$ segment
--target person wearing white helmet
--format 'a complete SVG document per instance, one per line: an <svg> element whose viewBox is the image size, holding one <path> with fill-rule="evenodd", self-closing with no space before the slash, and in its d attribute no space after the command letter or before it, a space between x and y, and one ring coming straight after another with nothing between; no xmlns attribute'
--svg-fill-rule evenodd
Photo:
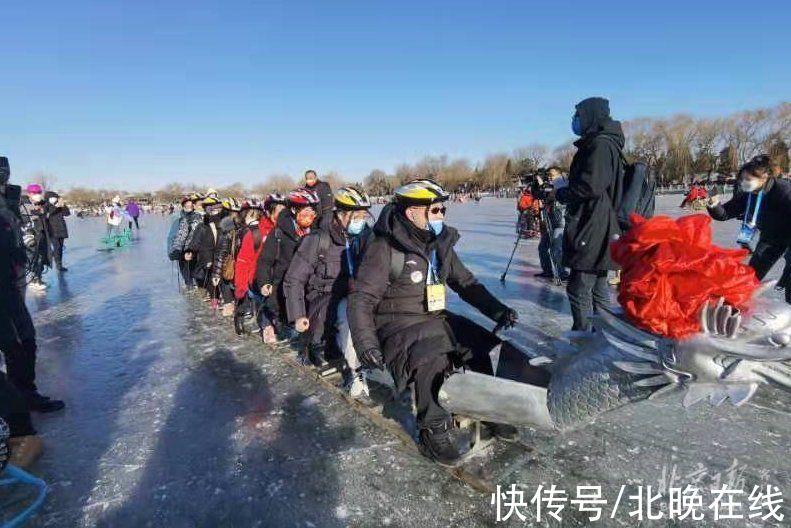
<svg viewBox="0 0 791 528"><path fill-rule="evenodd" d="M298 332L307 334L307 349L302 357L305 363L321 367L326 361L343 358L345 362L346 386L351 396L365 401L370 396L367 383L353 344L346 314L347 298L351 281L359 264L371 231L367 224L371 203L367 193L354 187L341 187L334 195L335 210L330 222L308 235L301 243L286 273L283 286L288 318Z"/></svg>

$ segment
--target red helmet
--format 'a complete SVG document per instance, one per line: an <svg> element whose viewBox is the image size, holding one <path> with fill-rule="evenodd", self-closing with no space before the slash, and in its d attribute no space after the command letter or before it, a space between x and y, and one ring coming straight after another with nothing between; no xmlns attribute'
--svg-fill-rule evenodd
<svg viewBox="0 0 791 528"><path fill-rule="evenodd" d="M292 206L302 207L307 206L314 206L320 203L319 197L314 191L304 188L299 188L289 192L287 198L288 204Z"/></svg>
<svg viewBox="0 0 791 528"><path fill-rule="evenodd" d="M265 199L263 203L264 208L269 208L271 205L278 204L286 205L288 201L287 202L287 197L279 193L270 193Z"/></svg>

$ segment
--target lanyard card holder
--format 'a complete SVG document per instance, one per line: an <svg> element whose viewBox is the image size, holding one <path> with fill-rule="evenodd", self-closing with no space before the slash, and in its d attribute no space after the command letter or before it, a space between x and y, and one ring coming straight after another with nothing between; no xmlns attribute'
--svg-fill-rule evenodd
<svg viewBox="0 0 791 528"><path fill-rule="evenodd" d="M427 308L428 312L437 312L445 310L446 306L446 294L445 285L439 282L438 278L436 253L435 250L432 254L426 279L426 290Z"/></svg>

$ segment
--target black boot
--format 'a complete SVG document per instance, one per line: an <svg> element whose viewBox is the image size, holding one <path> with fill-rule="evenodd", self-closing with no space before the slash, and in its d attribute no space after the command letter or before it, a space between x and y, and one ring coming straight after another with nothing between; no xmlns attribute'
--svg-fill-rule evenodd
<svg viewBox="0 0 791 528"><path fill-rule="evenodd" d="M65 408L65 403L60 400L55 400L42 395L36 391L28 392L24 395L30 410L42 413L47 413L59 411Z"/></svg>
<svg viewBox="0 0 791 528"><path fill-rule="evenodd" d="M469 434L454 427L451 420L447 420L438 424L421 428L419 434L421 452L425 455L441 465L448 466L452 466L459 462L463 455L469 451L471 440Z"/></svg>
<svg viewBox="0 0 791 528"><path fill-rule="evenodd" d="M512 442L518 440L519 436L519 432L516 427L506 424L487 422L482 422L482 424L489 432L493 436L505 441L510 441Z"/></svg>

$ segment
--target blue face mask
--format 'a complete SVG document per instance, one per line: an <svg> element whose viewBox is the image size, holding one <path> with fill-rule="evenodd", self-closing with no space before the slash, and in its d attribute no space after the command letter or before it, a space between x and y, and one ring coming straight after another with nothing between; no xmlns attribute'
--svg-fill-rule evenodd
<svg viewBox="0 0 791 528"><path fill-rule="evenodd" d="M363 219L354 219L350 221L347 227L347 232L351 235L359 235L363 230L367 222Z"/></svg>
<svg viewBox="0 0 791 528"><path fill-rule="evenodd" d="M435 234L433 235L439 236L443 230L444 226L444 220L431 220L428 222L427 229Z"/></svg>
<svg viewBox="0 0 791 528"><path fill-rule="evenodd" d="M578 136L582 136L583 134L582 126L581 121L579 115L575 114L573 117L572 122L572 130L574 134Z"/></svg>

